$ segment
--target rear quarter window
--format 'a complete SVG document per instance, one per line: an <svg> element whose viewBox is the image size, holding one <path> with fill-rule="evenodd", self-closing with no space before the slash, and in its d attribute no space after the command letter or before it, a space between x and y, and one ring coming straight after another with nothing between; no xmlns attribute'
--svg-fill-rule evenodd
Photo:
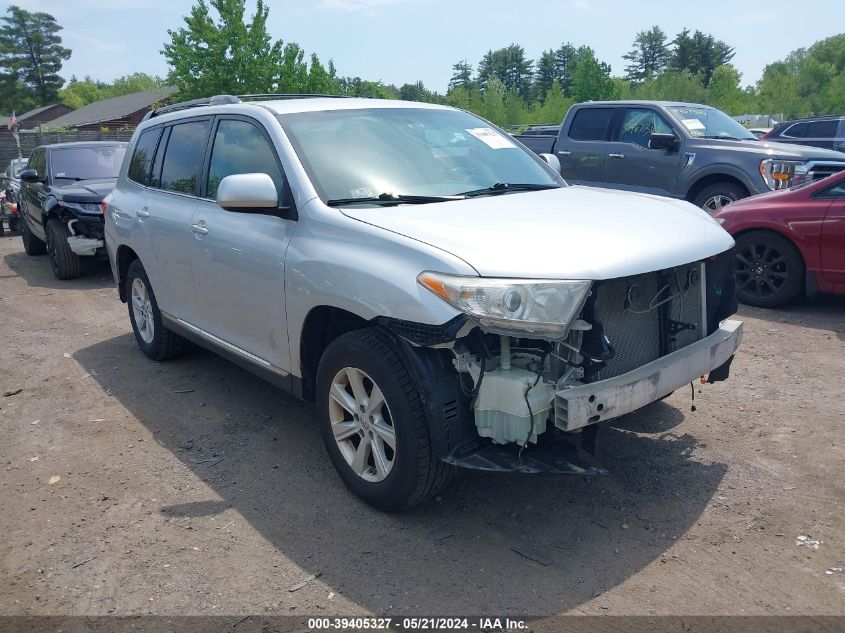
<svg viewBox="0 0 845 633"><path fill-rule="evenodd" d="M140 136L132 155L127 175L130 180L143 185L148 185L150 180L150 175L153 158L161 133L161 127L144 131Z"/></svg>

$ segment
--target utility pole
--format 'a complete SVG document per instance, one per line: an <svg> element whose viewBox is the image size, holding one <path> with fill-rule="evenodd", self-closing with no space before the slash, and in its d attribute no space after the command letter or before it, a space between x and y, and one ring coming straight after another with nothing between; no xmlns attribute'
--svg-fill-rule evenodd
<svg viewBox="0 0 845 633"><path fill-rule="evenodd" d="M22 152L19 134L19 126L16 120L15 122L13 130L13 135L15 139L17 148L18 156L19 159L22 159Z"/></svg>

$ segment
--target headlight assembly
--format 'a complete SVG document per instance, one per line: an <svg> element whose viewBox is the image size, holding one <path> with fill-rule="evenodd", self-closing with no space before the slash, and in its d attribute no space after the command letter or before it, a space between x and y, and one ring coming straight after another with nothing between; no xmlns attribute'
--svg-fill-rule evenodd
<svg viewBox="0 0 845 633"><path fill-rule="evenodd" d="M528 335L551 340L559 340L566 337L572 322L578 315L589 293L591 282L578 280L570 281L509 279L457 276L425 271L418 276L419 283L471 318L489 332L514 336Z"/></svg>
<svg viewBox="0 0 845 633"><path fill-rule="evenodd" d="M96 203L87 203L61 202L62 206L76 211L83 214L90 215L98 215L102 214L102 208L100 204Z"/></svg>
<svg viewBox="0 0 845 633"><path fill-rule="evenodd" d="M769 188L773 190L779 190L788 188L796 183L796 175L799 182L806 174L806 170L803 162L774 159L766 159L760 162L760 173Z"/></svg>

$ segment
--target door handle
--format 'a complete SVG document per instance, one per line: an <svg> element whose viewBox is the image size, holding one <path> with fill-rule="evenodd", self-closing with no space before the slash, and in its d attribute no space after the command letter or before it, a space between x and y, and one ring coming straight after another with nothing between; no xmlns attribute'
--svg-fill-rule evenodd
<svg viewBox="0 0 845 633"><path fill-rule="evenodd" d="M569 150L559 150L557 153L562 156L569 156L571 155L571 151Z"/></svg>
<svg viewBox="0 0 845 633"><path fill-rule="evenodd" d="M204 220L199 222L191 225L191 231L198 235L208 235L208 230L205 225Z"/></svg>
<svg viewBox="0 0 845 633"><path fill-rule="evenodd" d="M145 219L150 217L150 214L145 207L140 209L136 211L136 216L141 219Z"/></svg>
<svg viewBox="0 0 845 633"><path fill-rule="evenodd" d="M622 159L625 157L623 153L609 153L608 156L609 158Z"/></svg>

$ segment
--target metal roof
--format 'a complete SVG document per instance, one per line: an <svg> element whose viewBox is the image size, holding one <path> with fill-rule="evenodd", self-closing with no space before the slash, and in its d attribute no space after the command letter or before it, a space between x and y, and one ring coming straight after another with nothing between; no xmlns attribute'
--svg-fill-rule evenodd
<svg viewBox="0 0 845 633"><path fill-rule="evenodd" d="M70 128L122 119L141 110L145 110L155 103L165 100L177 92L177 87L165 87L158 89L134 93L97 101L44 124L45 128Z"/></svg>

